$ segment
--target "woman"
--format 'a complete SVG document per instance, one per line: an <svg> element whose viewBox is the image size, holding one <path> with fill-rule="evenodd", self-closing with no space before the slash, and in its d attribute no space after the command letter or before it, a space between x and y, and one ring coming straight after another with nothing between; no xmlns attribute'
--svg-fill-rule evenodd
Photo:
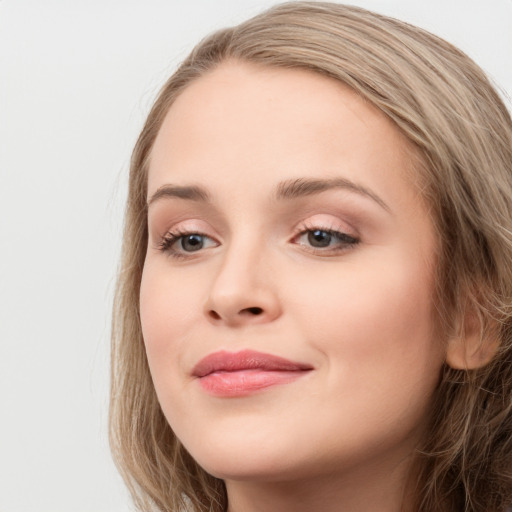
<svg viewBox="0 0 512 512"><path fill-rule="evenodd" d="M512 123L509 113L481 70L459 50L418 28L354 7L324 3L297 2L276 7L236 27L217 32L199 44L164 87L150 113L133 154L122 261L114 319L111 427L113 451L141 510L213 510L234 512L259 510L502 511L512 502L510 397L512 386L511 350L512 242Z"/></svg>

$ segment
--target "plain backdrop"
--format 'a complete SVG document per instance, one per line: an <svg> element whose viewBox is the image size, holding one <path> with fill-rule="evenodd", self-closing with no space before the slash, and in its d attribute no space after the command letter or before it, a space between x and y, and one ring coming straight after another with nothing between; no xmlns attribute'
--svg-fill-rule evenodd
<svg viewBox="0 0 512 512"><path fill-rule="evenodd" d="M110 309L118 255L129 158L132 147L157 90L198 40L213 30L242 20L275 3L261 0L0 0L0 512L125 512L133 509L110 457L107 439ZM512 0L351 0L355 4L415 23L451 41L472 56L506 92L512 93Z"/></svg>

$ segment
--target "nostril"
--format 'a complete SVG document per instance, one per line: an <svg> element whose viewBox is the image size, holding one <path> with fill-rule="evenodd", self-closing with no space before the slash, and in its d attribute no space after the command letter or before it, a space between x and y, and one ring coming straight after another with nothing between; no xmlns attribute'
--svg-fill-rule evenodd
<svg viewBox="0 0 512 512"><path fill-rule="evenodd" d="M245 316L258 316L263 314L264 310L260 307L250 307L242 309L238 313L238 315ZM207 314L212 320L216 321L220 320L224 317L216 311L212 309L213 310L208 310ZM230 315L229 314L223 318L227 319Z"/></svg>
<svg viewBox="0 0 512 512"><path fill-rule="evenodd" d="M219 314L215 311L214 310L210 310L208 313L210 317L214 319L215 320L219 320L221 318Z"/></svg>
<svg viewBox="0 0 512 512"><path fill-rule="evenodd" d="M259 315L263 313L263 312L262 308L258 307L249 307L251 308L247 308L244 310L242 311L246 311L249 313L253 315Z"/></svg>

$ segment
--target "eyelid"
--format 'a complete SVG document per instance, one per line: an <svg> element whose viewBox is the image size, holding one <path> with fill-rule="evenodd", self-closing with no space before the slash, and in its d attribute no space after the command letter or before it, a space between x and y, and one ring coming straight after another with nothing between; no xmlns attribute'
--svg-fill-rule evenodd
<svg viewBox="0 0 512 512"><path fill-rule="evenodd" d="M189 259L197 257L205 251L221 244L218 236L209 223L197 218L186 218L173 222L169 222L160 226L158 230L153 230L152 241L153 247L158 251L176 259ZM181 244L180 239L184 239L187 235L198 235L204 239L210 240L212 242L206 242L205 247L201 247L196 251L186 251L182 248L178 248L175 244Z"/></svg>
<svg viewBox="0 0 512 512"><path fill-rule="evenodd" d="M216 239L208 235L197 230L185 231L178 230L174 231L169 230L161 237L158 243L157 249L168 256L178 260L188 260L200 256L206 250L217 247L221 244ZM183 239L191 235L197 235L204 239L210 240L213 243L203 246L203 245L196 250L190 251L185 250L183 247L180 249L175 247L175 245L183 242Z"/></svg>
<svg viewBox="0 0 512 512"><path fill-rule="evenodd" d="M308 253L319 256L328 257L339 256L355 248L360 242L359 234L355 233L355 230L343 223L339 219L323 215L321 216L315 216L302 221L298 224L290 241L300 247L300 249ZM316 231L324 232L329 235L328 245L324 246L315 246L309 238L309 235ZM300 240L308 234L308 241L306 243ZM332 246L331 242L336 242Z"/></svg>
<svg viewBox="0 0 512 512"><path fill-rule="evenodd" d="M316 215L310 216L300 221L294 229L294 236L310 230L320 230L343 233L356 239L360 238L359 232L348 222L330 214L318 214Z"/></svg>
<svg viewBox="0 0 512 512"><path fill-rule="evenodd" d="M359 233L350 224L336 215L324 213L318 213L302 219L293 229L289 241L312 253L317 253L325 256L345 251L360 242ZM205 251L223 245L216 231L211 227L210 223L202 219L190 218L173 223L169 223L165 230L154 233L154 247L159 251L177 258L188 259L201 256ZM315 231L322 231L332 236L326 246L317 245L310 237L302 242L300 238ZM194 234L200 236L206 241L195 251L183 246L184 240L187 236ZM273 229L270 225L266 229Z"/></svg>
<svg viewBox="0 0 512 512"><path fill-rule="evenodd" d="M174 220L171 222L165 222L155 226L153 231L155 238L160 239L169 233L178 233L182 234L195 233L210 237L216 239L217 237L209 222L207 222L199 218L186 218L182 219Z"/></svg>

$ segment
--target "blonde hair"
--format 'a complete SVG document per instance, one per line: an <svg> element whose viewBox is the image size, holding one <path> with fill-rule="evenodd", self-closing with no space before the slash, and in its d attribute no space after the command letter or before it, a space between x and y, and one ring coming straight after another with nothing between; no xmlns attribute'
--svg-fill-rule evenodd
<svg viewBox="0 0 512 512"><path fill-rule="evenodd" d="M189 84L228 59L276 67L308 69L343 82L387 115L416 147L421 158L416 167L417 181L429 206L441 240L436 296L444 337L459 330L458 320L469 307L477 313L484 338L492 331L500 345L492 361L481 369L462 371L445 366L431 411L431 422L424 446L418 450L417 511L501 511L512 501L512 308L512 123L510 114L482 70L471 59L448 43L417 27L355 7L321 2L296 2L281 4L233 28L218 31L201 42L164 85L145 123L132 157L125 223L123 253L114 308L112 344L111 446L120 469L140 509L166 511L225 511L227 499L223 482L211 476L196 464L174 435L159 406L147 364L139 316L139 290L147 243L147 172L152 146L165 116L175 99Z"/></svg>

